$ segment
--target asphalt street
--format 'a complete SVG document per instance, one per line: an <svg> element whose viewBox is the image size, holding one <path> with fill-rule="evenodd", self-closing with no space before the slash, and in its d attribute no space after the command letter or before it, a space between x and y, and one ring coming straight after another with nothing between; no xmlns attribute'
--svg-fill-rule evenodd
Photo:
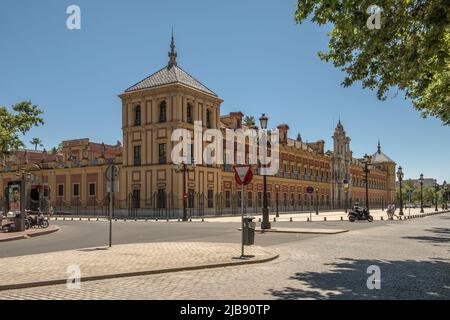
<svg viewBox="0 0 450 320"><path fill-rule="evenodd" d="M179 222L152 221L150 222L118 221L113 223L113 244L121 244L155 242L176 242L181 241L202 242L241 243L240 223L210 222L191 222L187 223ZM22 240L7 242L0 242L0 257L7 257L74 249L104 246L108 245L109 221L74 221L51 221L52 224L59 226L61 230L53 234ZM352 230L369 228L386 224L387 222L378 221L373 223L363 222L350 223L346 221L342 222L280 222L272 223L272 227L313 228L323 228ZM264 234L256 233L255 244L262 246L266 246L284 243L322 236L315 234L290 234L268 233Z"/></svg>

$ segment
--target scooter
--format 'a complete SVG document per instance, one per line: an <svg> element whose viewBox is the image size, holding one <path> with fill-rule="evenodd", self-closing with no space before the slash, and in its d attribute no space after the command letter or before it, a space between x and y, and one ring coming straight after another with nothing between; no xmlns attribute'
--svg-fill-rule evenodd
<svg viewBox="0 0 450 320"><path fill-rule="evenodd" d="M6 232L10 232L14 231L15 227L15 225L14 220L7 217L3 215L1 215L0 218L0 231Z"/></svg>
<svg viewBox="0 0 450 320"><path fill-rule="evenodd" d="M349 212L348 217L350 222L354 222L357 220L366 220L369 222L373 222L374 219L373 218L367 211L367 209L363 209L362 211L357 211L353 210Z"/></svg>

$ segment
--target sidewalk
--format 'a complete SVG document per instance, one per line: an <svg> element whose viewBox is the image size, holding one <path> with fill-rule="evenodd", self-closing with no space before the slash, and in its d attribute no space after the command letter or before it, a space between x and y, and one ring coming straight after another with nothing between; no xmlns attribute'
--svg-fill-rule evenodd
<svg viewBox="0 0 450 320"><path fill-rule="evenodd" d="M309 221L311 216L311 221L316 222L325 221L348 221L347 214L342 210L337 211L332 211L320 212L317 216L314 210L311 214L308 212L280 212L280 217L276 218L275 214L271 212L270 217L271 223L275 218L278 223L282 221L289 222L291 218L295 222L299 221L302 222ZM434 208L425 208L423 214L420 213L420 207L415 209L404 209L404 215L401 219L425 214L435 214ZM205 218L205 222L238 222L242 219L240 215L229 217L211 217ZM370 214L373 216L375 221L380 221L382 218L387 221L387 214L386 210L375 209L377 210L370 210ZM262 219L262 214L253 214L249 211L248 215L256 217L254 221L258 222L259 219ZM448 211L443 211L440 207L438 213L443 213ZM399 210L397 210L395 215L399 216Z"/></svg>
<svg viewBox="0 0 450 320"><path fill-rule="evenodd" d="M23 232L0 232L0 242L17 240L31 238L29 237L34 237L49 234L55 232L56 232L60 229L56 226L52 226L52 225L45 229L35 228L30 229Z"/></svg>
<svg viewBox="0 0 450 320"><path fill-rule="evenodd" d="M65 284L69 275L68 266L79 266L81 273L81 282L103 279L162 273L210 268L223 267L234 265L259 263L269 261L278 257L277 253L271 250L256 246L246 246L245 255L254 256L244 259L239 259L241 252L240 244L218 243L185 243L159 243L116 245L111 248L94 248L56 252L0 259L0 263L3 271L0 275L0 291L4 290L58 284Z"/></svg>

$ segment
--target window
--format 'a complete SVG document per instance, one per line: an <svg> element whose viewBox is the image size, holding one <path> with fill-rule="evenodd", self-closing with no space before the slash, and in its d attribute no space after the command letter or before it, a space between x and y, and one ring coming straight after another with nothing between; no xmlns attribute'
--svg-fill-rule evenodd
<svg viewBox="0 0 450 320"><path fill-rule="evenodd" d="M225 194L225 206L226 208L230 208L231 206L231 193L230 191L226 191Z"/></svg>
<svg viewBox="0 0 450 320"><path fill-rule="evenodd" d="M165 164L166 162L166 144L159 144L159 163L161 164Z"/></svg>
<svg viewBox="0 0 450 320"><path fill-rule="evenodd" d="M140 191L139 189L135 189L134 191L133 189L133 195L132 193L133 198L132 201L133 209L137 209L140 208Z"/></svg>
<svg viewBox="0 0 450 320"><path fill-rule="evenodd" d="M208 190L207 193L208 204L208 208L212 208L214 207L213 190Z"/></svg>
<svg viewBox="0 0 450 320"><path fill-rule="evenodd" d="M189 102L187 105L187 122L189 123L193 123L192 110L193 112L192 107L192 106Z"/></svg>
<svg viewBox="0 0 450 320"><path fill-rule="evenodd" d="M253 196L252 192L248 192L247 205L247 207L251 208L253 204Z"/></svg>
<svg viewBox="0 0 450 320"><path fill-rule="evenodd" d="M141 164L141 146L134 146L134 166L140 166Z"/></svg>
<svg viewBox="0 0 450 320"><path fill-rule="evenodd" d="M49 188L48 187L44 187L44 192L43 196L44 198L48 198L49 196Z"/></svg>
<svg viewBox="0 0 450 320"><path fill-rule="evenodd" d="M165 189L159 189L157 195L157 207L160 209L166 208L166 194Z"/></svg>
<svg viewBox="0 0 450 320"><path fill-rule="evenodd" d="M159 122L166 122L167 118L166 117L166 103L164 100L160 105L160 111L159 118Z"/></svg>
<svg viewBox="0 0 450 320"><path fill-rule="evenodd" d="M194 196L195 194L194 189L189 189L188 192L188 208L194 208Z"/></svg>
<svg viewBox="0 0 450 320"><path fill-rule="evenodd" d="M59 184L57 190L58 190L57 195L59 197L64 197L64 186L63 184Z"/></svg>
<svg viewBox="0 0 450 320"><path fill-rule="evenodd" d="M211 112L208 108L206 111L206 127L208 128L212 128L211 123Z"/></svg>
<svg viewBox="0 0 450 320"><path fill-rule="evenodd" d="M95 196L96 194L96 184L94 183L89 183L89 196Z"/></svg>
<svg viewBox="0 0 450 320"><path fill-rule="evenodd" d="M76 183L74 184L73 185L73 197L79 197L80 195L80 184Z"/></svg>
<svg viewBox="0 0 450 320"><path fill-rule="evenodd" d="M136 126L140 126L141 124L141 108L139 105L135 107L135 111L134 116L135 114L134 121L134 125Z"/></svg>
<svg viewBox="0 0 450 320"><path fill-rule="evenodd" d="M262 196L262 192L258 192L257 196L258 200L257 198L258 207L262 207L262 200L263 200Z"/></svg>

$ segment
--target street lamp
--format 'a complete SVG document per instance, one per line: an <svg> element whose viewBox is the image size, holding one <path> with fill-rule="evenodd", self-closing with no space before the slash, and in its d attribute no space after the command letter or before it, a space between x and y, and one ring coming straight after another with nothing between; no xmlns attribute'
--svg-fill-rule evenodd
<svg viewBox="0 0 450 320"><path fill-rule="evenodd" d="M439 185L436 179L434 180L435 196L435 210L437 213L438 209L438 192L440 188L439 189Z"/></svg>
<svg viewBox="0 0 450 320"><path fill-rule="evenodd" d="M277 185L275 185L276 193L276 216L278 219L279 215L279 193L280 187L277 183Z"/></svg>
<svg viewBox="0 0 450 320"><path fill-rule="evenodd" d="M369 200L368 181L368 175L371 169L372 169L372 165L370 164L371 160L371 157L366 154L365 153L364 159L362 162L364 165L365 180L366 202L366 209L368 214L369 212Z"/></svg>
<svg viewBox="0 0 450 320"><path fill-rule="evenodd" d="M420 183L420 197L421 205L421 209L420 213L424 213L423 204L423 189L424 179L424 175L422 174L421 173L419 181Z"/></svg>
<svg viewBox="0 0 450 320"><path fill-rule="evenodd" d="M266 229L270 229L271 225L269 221L268 199L267 190L267 176L265 173L263 176L263 211L262 209L263 214L263 218L261 224L261 229L265 230ZM268 121L268 117L264 114L261 114L263 115L259 118L261 129L263 130L267 130ZM266 142L265 137L264 140Z"/></svg>
<svg viewBox="0 0 450 320"><path fill-rule="evenodd" d="M187 211L187 200L188 196L186 192L186 174L190 171L195 170L195 163L192 164L190 169L187 164L183 162L175 167L175 172L180 173L180 171L183 175L183 180L182 184L183 188L183 216L182 221L186 222L187 220L188 222Z"/></svg>
<svg viewBox="0 0 450 320"><path fill-rule="evenodd" d="M403 171L401 166L398 168L397 175L399 181L400 195L400 210L399 214L400 216L404 215L403 210L403 201L402 186L402 182L404 175Z"/></svg>
<svg viewBox="0 0 450 320"><path fill-rule="evenodd" d="M444 180L442 187L443 191L443 209L446 210L448 209L447 196L448 198L448 186L446 181Z"/></svg>
<svg viewBox="0 0 450 320"><path fill-rule="evenodd" d="M317 186L315 190L316 196L316 215L319 215L319 191L320 191L318 187Z"/></svg>

